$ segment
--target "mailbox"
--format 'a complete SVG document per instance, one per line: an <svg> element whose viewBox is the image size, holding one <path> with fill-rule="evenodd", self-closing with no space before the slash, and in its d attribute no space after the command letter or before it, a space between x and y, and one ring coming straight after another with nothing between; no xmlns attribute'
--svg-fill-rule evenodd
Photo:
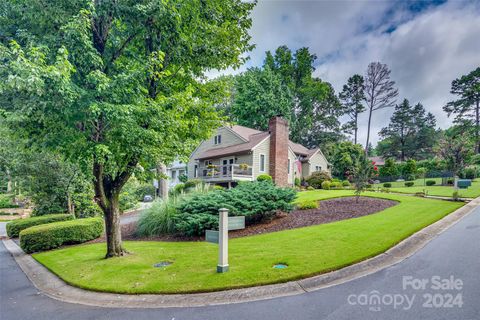
<svg viewBox="0 0 480 320"><path fill-rule="evenodd" d="M457 182L457 184L458 188L462 189L466 189L471 186L471 180L467 179L459 179Z"/></svg>

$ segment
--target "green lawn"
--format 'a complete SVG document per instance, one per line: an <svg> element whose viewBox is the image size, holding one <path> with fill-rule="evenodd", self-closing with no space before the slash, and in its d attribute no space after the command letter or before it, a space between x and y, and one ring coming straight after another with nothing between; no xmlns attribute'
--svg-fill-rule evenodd
<svg viewBox="0 0 480 320"><path fill-rule="evenodd" d="M232 239L230 243L230 271L223 274L216 274L217 245L204 242L125 242L125 246L132 254L122 258L103 259L105 252L105 243L74 246L58 250L34 254L34 258L69 283L84 288L93 290L123 293L171 293L204 292L282 282L307 277L340 268L382 253L405 238L460 207L462 203L451 202L399 195L372 193L366 195L396 200L399 204L376 214L338 222L249 237ZM299 201L321 199L352 195L352 191L332 191L317 190L299 193ZM173 265L163 268L154 268L152 265L161 261L173 261ZM285 269L275 269L271 267L277 263L286 263L290 266Z"/></svg>
<svg viewBox="0 0 480 320"><path fill-rule="evenodd" d="M452 197L454 190L453 186L419 186L415 185L411 187L396 187L392 185L391 191L405 193L412 193L428 191L428 195ZM472 182L472 186L467 189L459 189L459 196L467 198L475 198L480 196L480 180L477 179Z"/></svg>

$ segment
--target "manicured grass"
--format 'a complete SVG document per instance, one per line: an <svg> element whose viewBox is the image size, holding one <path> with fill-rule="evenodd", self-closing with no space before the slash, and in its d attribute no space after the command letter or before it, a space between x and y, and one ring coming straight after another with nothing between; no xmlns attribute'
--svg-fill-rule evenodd
<svg viewBox="0 0 480 320"><path fill-rule="evenodd" d="M398 195L374 193L367 193L366 195L399 201L399 204L376 214L338 222L230 240L230 271L223 274L216 274L217 252L217 245L203 242L125 242L125 246L132 254L121 258L103 259L105 252L105 243L75 246L63 249L35 254L34 258L69 283L86 289L123 293L173 293L202 292L282 282L307 277L340 268L382 253L405 238L460 207L462 203L451 202ZM317 190L299 193L299 201L322 199L352 195L353 191L330 191ZM165 268L153 268L154 264L161 261L170 261L175 263ZM288 269L275 269L271 267L277 263L287 263Z"/></svg>
<svg viewBox="0 0 480 320"><path fill-rule="evenodd" d="M394 187L390 188L391 191L403 193L408 193L412 194L418 192L422 192L427 191L429 195L452 197L454 190L453 186L415 186L410 187ZM472 186L466 189L459 189L459 196L467 198L475 198L480 196L480 180L477 179L472 182Z"/></svg>
<svg viewBox="0 0 480 320"><path fill-rule="evenodd" d="M430 180L434 180L436 183L436 185L441 185L442 181L442 178L427 178L423 179L417 179L412 182L414 182L414 186L425 186L426 181ZM397 188L405 187L405 182L407 181L394 181L389 183L393 184L392 185L392 187ZM383 183L381 183L380 186L383 186Z"/></svg>

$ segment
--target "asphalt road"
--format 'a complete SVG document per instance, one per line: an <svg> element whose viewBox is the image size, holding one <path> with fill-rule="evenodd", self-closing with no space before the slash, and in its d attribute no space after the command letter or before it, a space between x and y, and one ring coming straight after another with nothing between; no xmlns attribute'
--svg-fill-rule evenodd
<svg viewBox="0 0 480 320"><path fill-rule="evenodd" d="M47 320L62 319L173 319L177 320L188 319L261 319L268 320L291 319L383 319L436 319L475 320L480 319L480 207L474 212L431 242L413 256L401 263L365 277L340 285L301 295L249 303L195 308L149 309L115 309L91 307L64 303L48 298L37 291L18 267L3 245L0 245L0 295L0 320L23 319Z"/></svg>

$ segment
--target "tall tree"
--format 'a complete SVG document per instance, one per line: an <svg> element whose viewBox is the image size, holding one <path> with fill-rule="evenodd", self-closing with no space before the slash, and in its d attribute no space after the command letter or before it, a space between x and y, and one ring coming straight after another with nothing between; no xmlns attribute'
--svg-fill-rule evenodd
<svg viewBox="0 0 480 320"><path fill-rule="evenodd" d="M285 46L277 48L274 55L267 51L264 67L268 67L280 75L283 84L290 89L293 100L290 125L291 129L291 137L293 141L304 144L309 147L316 147L321 144L324 145L332 141L339 141L342 136L338 118L344 114L344 110L335 94L333 87L327 82L322 81L321 79L313 76L315 59L317 59L316 55L310 53L308 48L300 48L293 54L289 48Z"/></svg>
<svg viewBox="0 0 480 320"><path fill-rule="evenodd" d="M254 5L237 0L219 1L169 1L145 0L141 2L126 0L67 1L61 5L48 6L43 10L44 2L39 0L9 0L3 3L4 19L0 20L1 45L0 50L0 76L5 80L0 83L0 108L6 112L9 125L17 129L18 134L28 138L32 146L47 147L83 165L92 174L96 201L104 213L107 239L107 257L120 256L125 252L121 242L119 211L119 194L131 175L139 168L150 168L159 163L169 163L177 155L186 156L199 141L208 137L214 128L222 124L213 105L219 101L214 98L213 90L201 81L206 70L240 66L243 62L242 54L250 50L248 29L251 25L250 13Z"/></svg>
<svg viewBox="0 0 480 320"><path fill-rule="evenodd" d="M368 154L368 147L370 140L371 125L373 112L382 109L392 107L394 106L396 97L398 96L398 90L394 88L395 82L390 79L390 74L391 72L386 64L382 64L379 62L373 62L369 64L365 78L365 94L367 107L369 116L368 117L366 148L365 149L366 154Z"/></svg>
<svg viewBox="0 0 480 320"><path fill-rule="evenodd" d="M401 104L396 105L395 110L391 118L388 126L383 128L379 134L387 142L379 143L379 149L383 157L394 157L403 161L409 158L421 158L426 155L432 155L436 133L435 128L436 124L435 117L430 113L426 113L424 107L419 103L413 107L406 98Z"/></svg>
<svg viewBox="0 0 480 320"><path fill-rule="evenodd" d="M475 138L475 153L480 153L480 66L466 75L461 76L459 79L455 79L452 83L450 92L455 95L459 96L459 99L447 103L443 108L445 112L447 112L448 116L455 114L456 118L455 119L456 123L465 125L469 127L473 127Z"/></svg>
<svg viewBox="0 0 480 320"><path fill-rule="evenodd" d="M229 111L231 119L239 124L261 130L266 130L268 127L268 122L273 116L280 115L290 121L292 112L293 98L289 88L283 84L280 75L271 70L268 66L263 69L257 68L252 68L237 76L235 80L235 89L233 103Z"/></svg>
<svg viewBox="0 0 480 320"><path fill-rule="evenodd" d="M365 99L365 89L364 80L361 75L355 74L348 79L347 83L343 87L343 91L338 95L343 104L346 113L350 119L346 124L346 130L353 130L354 140L354 144L357 144L358 130L358 115L366 110L364 105Z"/></svg>

